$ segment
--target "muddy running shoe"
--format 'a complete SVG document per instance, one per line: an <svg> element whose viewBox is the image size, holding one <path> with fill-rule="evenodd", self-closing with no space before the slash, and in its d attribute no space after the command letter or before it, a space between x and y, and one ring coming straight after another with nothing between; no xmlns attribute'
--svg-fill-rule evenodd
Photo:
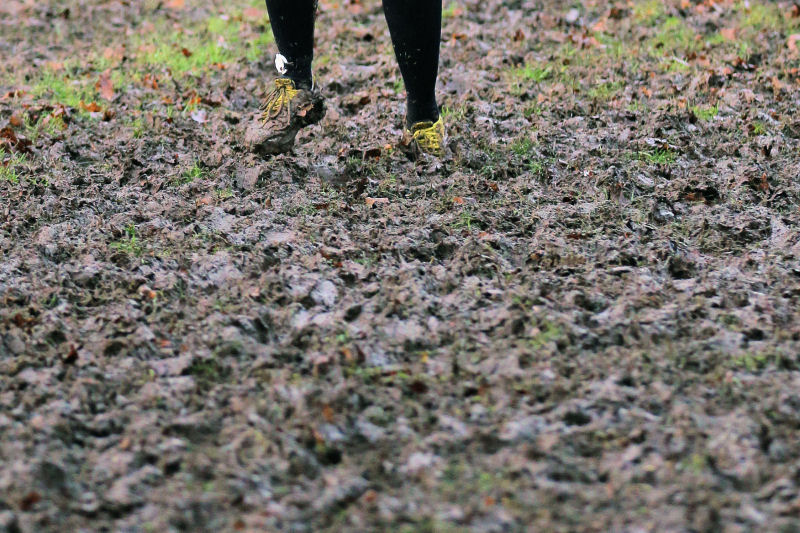
<svg viewBox="0 0 800 533"><path fill-rule="evenodd" d="M245 142L250 150L261 155L274 155L288 152L293 148L296 135L301 128L317 123L322 119L325 113L324 101L318 91L298 88L290 78L279 78L275 80L275 87L267 96L261 107L261 114L259 120L250 125L245 135Z"/></svg>
<svg viewBox="0 0 800 533"><path fill-rule="evenodd" d="M410 148L412 154L417 155L424 153L438 157L444 156L444 148L445 126L441 117L435 122L428 121L415 123L405 134L404 144Z"/></svg>

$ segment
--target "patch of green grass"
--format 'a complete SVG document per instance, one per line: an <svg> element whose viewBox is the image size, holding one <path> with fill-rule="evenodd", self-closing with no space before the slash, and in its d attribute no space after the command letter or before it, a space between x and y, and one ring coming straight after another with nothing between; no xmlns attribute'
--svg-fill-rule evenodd
<svg viewBox="0 0 800 533"><path fill-rule="evenodd" d="M140 55L139 60L142 65L167 69L174 74L184 74L217 64L223 64L235 59L234 54L228 49L215 42L208 42L192 49L179 45L179 33L166 38L164 43L160 45L151 53Z"/></svg>
<svg viewBox="0 0 800 533"><path fill-rule="evenodd" d="M640 100L630 102L626 108L630 112L635 113L644 112L648 110L648 106Z"/></svg>
<svg viewBox="0 0 800 533"><path fill-rule="evenodd" d="M534 176L538 176L540 177L544 175L545 171L545 165L541 161L535 160L531 160L528 164L528 169Z"/></svg>
<svg viewBox="0 0 800 533"><path fill-rule="evenodd" d="M247 42L247 50L245 54L246 59L251 62L256 61L262 58L266 52L268 46L274 42L274 37L271 31L264 31L253 40Z"/></svg>
<svg viewBox="0 0 800 533"><path fill-rule="evenodd" d="M552 73L552 67L528 64L512 69L511 74L514 80L521 82L529 82L540 83L550 77Z"/></svg>
<svg viewBox="0 0 800 533"><path fill-rule="evenodd" d="M732 359L730 364L735 368L740 368L750 372L758 372L764 370L774 358L771 353L746 353Z"/></svg>
<svg viewBox="0 0 800 533"><path fill-rule="evenodd" d="M544 163L538 159L534 149L536 145L532 140L526 137L522 137L515 140L509 147L510 151L516 156L522 159L522 163L534 176L540 176L544 173L545 167Z"/></svg>
<svg viewBox="0 0 800 533"><path fill-rule="evenodd" d="M526 106L523 110L523 115L526 119L530 119L534 116L538 116L542 114L543 110L541 106L537 102L532 102Z"/></svg>
<svg viewBox="0 0 800 533"><path fill-rule="evenodd" d="M138 257L143 254L144 249L136 234L135 225L131 224L126 227L125 233L125 237L121 240L110 243L109 247L127 255Z"/></svg>
<svg viewBox="0 0 800 533"><path fill-rule="evenodd" d="M712 106L698 106L696 105L691 108L691 111L696 118L701 121L708 121L716 117L719 111L719 106L716 104Z"/></svg>
<svg viewBox="0 0 800 533"><path fill-rule="evenodd" d="M459 123L465 120L468 109L467 104L460 104L454 107L450 107L446 106L442 108L441 115L445 120L445 122L452 123Z"/></svg>
<svg viewBox="0 0 800 533"><path fill-rule="evenodd" d="M463 10L456 1L452 1L442 10L442 16L444 19L453 18L459 14Z"/></svg>
<svg viewBox="0 0 800 533"><path fill-rule="evenodd" d="M22 166L26 162L26 158L24 154L6 154L5 150L0 147L0 182L5 181L16 184L19 183L20 177L18 171L18 167Z"/></svg>
<svg viewBox="0 0 800 533"><path fill-rule="evenodd" d="M397 178L395 174L391 174L386 178L379 183L378 188L381 194L388 194L392 192L396 191L397 185Z"/></svg>
<svg viewBox="0 0 800 533"><path fill-rule="evenodd" d="M783 29L785 25L785 18L781 9L776 3L770 2L757 2L740 2L737 7L737 11L741 14L740 27L745 30L749 30L754 33L766 30L771 30L775 31Z"/></svg>
<svg viewBox="0 0 800 533"><path fill-rule="evenodd" d="M26 114L23 119L23 123L25 131L25 137L35 144L39 138L43 133L52 136L56 136L67 127L61 116L43 115L38 118L35 122L31 120L30 114Z"/></svg>
<svg viewBox="0 0 800 533"><path fill-rule="evenodd" d="M138 117L131 122L132 132L133 138L140 138L144 135L145 129L145 125L144 121L142 117Z"/></svg>
<svg viewBox="0 0 800 533"><path fill-rule="evenodd" d="M266 48L274 39L270 31L261 32L255 39L244 41L241 36L242 24L235 16L216 16L206 20L203 26L190 32L175 31L161 32L157 30L149 36L134 38L133 48L153 49L138 55L137 61L141 66L168 69L174 76L200 71L213 65L230 63L243 57L252 61L263 57Z"/></svg>
<svg viewBox="0 0 800 533"><path fill-rule="evenodd" d="M203 178L205 176L206 172L199 162L196 161L191 167L182 173L180 177L174 183L177 185L182 185L194 182L195 180Z"/></svg>
<svg viewBox="0 0 800 533"><path fill-rule="evenodd" d="M529 340L530 347L534 350L538 350L550 342L554 342L563 337L564 333L561 327L555 324L548 322L546 322L539 326L539 332L530 339Z"/></svg>
<svg viewBox="0 0 800 533"><path fill-rule="evenodd" d="M678 17L669 17L660 27L655 36L648 40L647 43L651 55L656 56L661 56L681 54L681 55L698 49L700 45L696 39L696 33L688 26L684 20Z"/></svg>
<svg viewBox="0 0 800 533"><path fill-rule="evenodd" d="M763 135L767 133L767 127L765 123L760 121L754 121L751 125L752 130L752 134L756 136Z"/></svg>
<svg viewBox="0 0 800 533"><path fill-rule="evenodd" d="M511 152L521 157L528 156L532 152L534 145L533 141L526 137L522 137L515 140L509 147Z"/></svg>
<svg viewBox="0 0 800 533"><path fill-rule="evenodd" d="M93 84L81 79L74 79L65 73L58 73L50 69L45 69L40 77L31 88L30 93L37 98L43 98L54 104L61 104L69 108L80 109L80 102L90 103L96 99L97 93Z"/></svg>
<svg viewBox="0 0 800 533"><path fill-rule="evenodd" d="M667 148L659 148L651 151L642 151L637 153L637 159L651 164L660 165L671 165L677 160L677 155L671 150Z"/></svg>
<svg viewBox="0 0 800 533"><path fill-rule="evenodd" d="M613 35L604 33L598 33L596 37L599 42L603 45L600 49L603 54L604 55L614 60L618 60L629 54L629 49L627 43L617 38Z"/></svg>
<svg viewBox="0 0 800 533"><path fill-rule="evenodd" d="M452 225L453 228L461 229L462 228L468 230L468 231L472 229L473 219L472 212L468 209L463 209L460 213L458 218Z"/></svg>
<svg viewBox="0 0 800 533"><path fill-rule="evenodd" d="M233 191L231 187L226 187L228 188L220 189L215 190L215 194L218 199L223 200L233 197Z"/></svg>
<svg viewBox="0 0 800 533"><path fill-rule="evenodd" d="M647 1L635 2L633 9L633 17L636 23L645 26L653 26L660 18L666 14L665 6L663 0L645 0Z"/></svg>
<svg viewBox="0 0 800 533"><path fill-rule="evenodd" d="M589 97L595 100L605 101L613 99L616 95L620 93L624 87L624 83L620 81L612 81L610 82L606 82L593 86L588 93Z"/></svg>

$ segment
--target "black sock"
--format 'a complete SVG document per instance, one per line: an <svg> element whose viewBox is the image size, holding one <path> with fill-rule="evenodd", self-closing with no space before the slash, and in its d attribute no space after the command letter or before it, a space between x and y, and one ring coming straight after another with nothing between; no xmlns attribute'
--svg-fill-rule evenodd
<svg viewBox="0 0 800 533"><path fill-rule="evenodd" d="M293 80L298 87L311 88L312 78L311 66L313 58L313 40L315 15L317 4L317 0L265 0L273 33L280 52L289 62L286 66L287 72L283 75Z"/></svg>
<svg viewBox="0 0 800 533"><path fill-rule="evenodd" d="M435 95L435 87L438 71L439 53L441 36L442 0L383 0L383 7L397 59L407 92L407 121L408 127L419 121L437 121L439 115Z"/></svg>

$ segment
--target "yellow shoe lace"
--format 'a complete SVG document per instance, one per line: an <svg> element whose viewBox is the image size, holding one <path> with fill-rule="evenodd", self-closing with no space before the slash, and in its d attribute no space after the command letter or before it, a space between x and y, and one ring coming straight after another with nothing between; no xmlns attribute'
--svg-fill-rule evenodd
<svg viewBox="0 0 800 533"><path fill-rule="evenodd" d="M275 80L275 87L266 97L260 109L262 110L261 121L264 124L276 118L281 113L284 108L287 108L287 126L291 120L291 101L299 92L295 87L294 82L288 78L279 78Z"/></svg>
<svg viewBox="0 0 800 533"><path fill-rule="evenodd" d="M420 122L413 125L410 133L422 151L434 155L441 156L443 153L443 145L445 129L441 116L435 123L427 122Z"/></svg>

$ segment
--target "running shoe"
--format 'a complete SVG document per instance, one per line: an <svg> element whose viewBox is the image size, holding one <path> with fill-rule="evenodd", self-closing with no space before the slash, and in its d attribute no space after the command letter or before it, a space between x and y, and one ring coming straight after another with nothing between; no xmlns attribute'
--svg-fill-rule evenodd
<svg viewBox="0 0 800 533"><path fill-rule="evenodd" d="M442 157L444 153L445 128L443 120L440 116L436 122L426 121L414 123L409 130L406 130L406 138L404 143L417 155L421 152L438 157Z"/></svg>
<svg viewBox="0 0 800 533"><path fill-rule="evenodd" d="M298 88L290 78L277 78L274 82L275 86L265 99L261 107L261 113L259 120L250 125L245 135L245 142L250 150L261 155L274 155L288 152L293 148L296 135L301 128L317 123L325 116L324 100L318 91Z"/></svg>

